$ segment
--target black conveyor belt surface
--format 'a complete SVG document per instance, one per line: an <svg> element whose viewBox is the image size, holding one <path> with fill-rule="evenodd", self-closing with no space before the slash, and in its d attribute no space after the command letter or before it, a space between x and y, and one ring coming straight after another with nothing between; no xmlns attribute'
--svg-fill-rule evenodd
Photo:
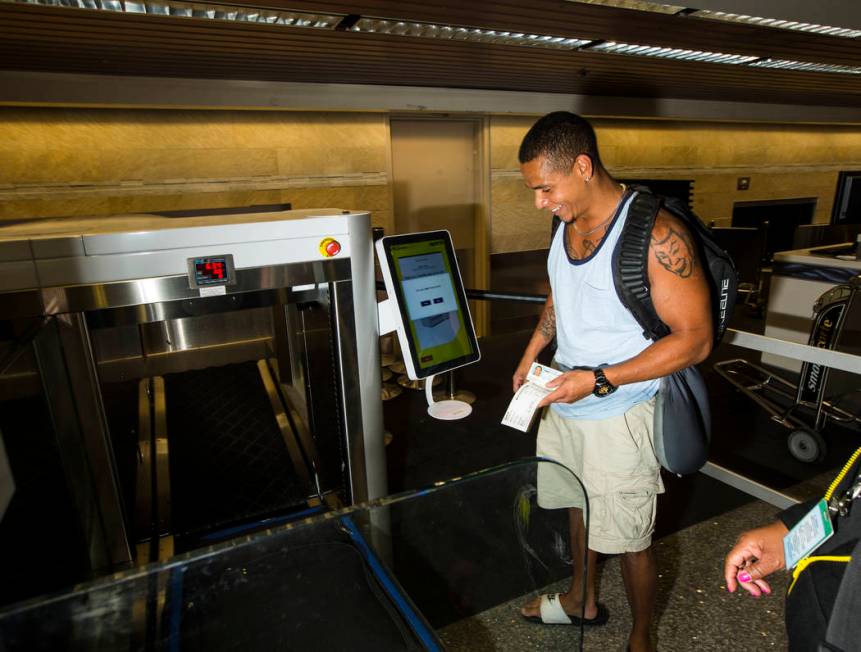
<svg viewBox="0 0 861 652"><path fill-rule="evenodd" d="M285 444L278 427L255 361L164 375L167 410L173 529L176 534L200 533L231 523L253 519L305 505L309 490L297 478Z"/></svg>
<svg viewBox="0 0 861 652"><path fill-rule="evenodd" d="M417 650L422 648L404 614L392 602L360 550L343 531L336 519L318 527L294 531L286 539L267 541L224 559L215 557L202 568L184 569L169 582L165 613L170 615L166 625L168 633L179 638L177 650L283 650L290 651L319 650L347 650L354 652Z"/></svg>

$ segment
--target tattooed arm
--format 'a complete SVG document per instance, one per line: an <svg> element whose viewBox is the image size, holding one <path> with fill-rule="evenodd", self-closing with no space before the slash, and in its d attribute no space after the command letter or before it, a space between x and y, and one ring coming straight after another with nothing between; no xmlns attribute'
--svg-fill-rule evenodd
<svg viewBox="0 0 861 652"><path fill-rule="evenodd" d="M552 342L556 334L556 320L555 311L551 293L547 299L541 317L522 358L513 376L513 392L517 390L525 381L531 364L535 361L538 355L546 346Z"/></svg>
<svg viewBox="0 0 861 652"><path fill-rule="evenodd" d="M662 210L656 220L650 244L648 260L648 275L651 287L651 296L659 317L671 330L670 334L654 343L634 358L603 369L607 378L614 386L657 378L702 361L710 353L712 342L712 325L709 289L691 235L682 222ZM543 400L541 406L553 402L573 402L589 394L594 386L594 375L589 372L572 371L565 374L557 389Z"/></svg>
<svg viewBox="0 0 861 652"><path fill-rule="evenodd" d="M619 366L617 375L607 371L607 377L613 382L626 383L660 377L704 360L710 354L712 342L712 326L710 296L705 274L692 237L686 226L678 219L661 210L656 220L650 243L648 263L648 275L651 288L651 297L658 315L670 329L670 334L652 345L635 358Z"/></svg>

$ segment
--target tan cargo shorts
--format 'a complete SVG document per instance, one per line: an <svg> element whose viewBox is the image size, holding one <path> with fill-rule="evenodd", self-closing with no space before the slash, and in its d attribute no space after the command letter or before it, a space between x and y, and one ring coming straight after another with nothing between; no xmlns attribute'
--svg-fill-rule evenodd
<svg viewBox="0 0 861 652"><path fill-rule="evenodd" d="M536 454L559 462L576 474L586 489L590 509L588 543L590 549L607 554L641 551L649 547L654 529L656 509L656 495L664 491L659 464L654 453L653 420L655 398L634 406L623 415L598 420L564 418L551 408L544 409L538 433ZM555 465L543 464L538 468L538 505L548 509L583 507L582 493L566 472Z"/></svg>

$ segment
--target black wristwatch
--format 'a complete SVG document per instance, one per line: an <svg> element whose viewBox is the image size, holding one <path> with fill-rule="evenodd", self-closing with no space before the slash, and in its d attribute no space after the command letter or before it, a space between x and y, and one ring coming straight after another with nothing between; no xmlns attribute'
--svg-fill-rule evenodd
<svg viewBox="0 0 861 652"><path fill-rule="evenodd" d="M598 398L608 396L617 390L617 387L612 384L606 377L602 369L595 369L593 370L595 377L595 384L592 393Z"/></svg>

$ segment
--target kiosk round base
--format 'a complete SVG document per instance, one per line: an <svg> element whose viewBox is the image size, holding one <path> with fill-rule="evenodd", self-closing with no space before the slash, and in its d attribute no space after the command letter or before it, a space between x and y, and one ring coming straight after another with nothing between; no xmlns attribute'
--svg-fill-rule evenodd
<svg viewBox="0 0 861 652"><path fill-rule="evenodd" d="M457 420L466 417L472 413L472 406L468 403L462 401L452 400L443 400L432 404L428 406L428 413L431 417L442 420Z"/></svg>

